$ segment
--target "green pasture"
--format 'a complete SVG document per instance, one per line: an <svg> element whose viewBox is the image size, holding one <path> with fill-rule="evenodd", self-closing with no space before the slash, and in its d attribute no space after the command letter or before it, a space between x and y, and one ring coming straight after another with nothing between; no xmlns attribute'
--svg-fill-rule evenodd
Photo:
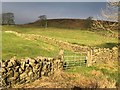
<svg viewBox="0 0 120 90"><path fill-rule="evenodd" d="M83 45L99 47L112 47L117 45L118 41L116 38L110 38L102 36L99 35L93 32L85 30L73 29L67 29L49 28L32 27L20 26L2 26L2 32L3 30L2 37L2 55L3 59L13 57L11 56L24 57L35 57L39 55L46 56L54 56L58 53L60 48L57 46L46 43L43 41L39 39L40 40L27 40L17 36L13 34L3 32L6 31L15 31L21 33L28 34L37 34L45 36L54 38L59 40L66 41L73 44Z"/></svg>
<svg viewBox="0 0 120 90"><path fill-rule="evenodd" d="M99 35L94 32L86 30L73 29L53 28L44 28L36 27L18 26L3 26L2 29L2 59L4 60L12 58L13 56L17 56L17 58L30 57L45 56L52 57L56 56L59 52L59 48L60 49L58 46L49 44L50 43L45 42L40 39L36 40L27 40L23 38L22 38L10 33L6 33L3 31L15 31L20 33L29 34L36 34L45 36L54 38L59 40L66 41L70 43L80 45L84 45L98 47L106 47L110 48L116 46L118 42L118 39L110 37L107 37ZM74 67L70 69L66 70L65 71L69 73L80 73L88 77L92 77L89 72L90 72L93 70L99 71L103 73L104 75L108 77L108 79L115 80L117 80L117 71L110 71L113 69L108 70L104 68L101 68L103 69L94 66L90 67L86 67L84 66L82 67ZM66 50L65 55L74 55L70 52L72 51L67 51ZM77 56L81 56L83 55L79 55ZM72 60L71 58L68 60ZM69 64L71 64L70 62ZM77 62L76 64L78 64Z"/></svg>
<svg viewBox="0 0 120 90"><path fill-rule="evenodd" d="M16 35L8 33L3 32L2 35L2 59L9 59L13 57L13 56L17 56L19 58L26 57L30 57L45 56L52 56L52 57L56 55L58 53L59 49L58 47L51 45L40 40L34 41L27 40L16 36Z"/></svg>
<svg viewBox="0 0 120 90"><path fill-rule="evenodd" d="M107 37L99 35L94 32L86 30L73 29L53 28L47 28L33 27L17 26L5 26L4 25L3 30L11 30L16 31L22 33L37 34L45 36L54 38L59 40L66 41L73 44L84 45L98 47L106 47L111 48L117 45L118 45L118 40L117 38Z"/></svg>

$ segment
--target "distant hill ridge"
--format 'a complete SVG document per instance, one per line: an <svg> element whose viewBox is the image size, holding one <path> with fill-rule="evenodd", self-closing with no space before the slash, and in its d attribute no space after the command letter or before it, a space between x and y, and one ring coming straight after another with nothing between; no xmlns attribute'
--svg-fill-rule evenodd
<svg viewBox="0 0 120 90"><path fill-rule="evenodd" d="M85 28L85 21L87 20L83 19L47 19L47 21L48 27L52 27L65 28L81 28L81 29ZM31 25L40 26L41 22L42 21L38 20L36 21L31 23L25 24L27 25Z"/></svg>
<svg viewBox="0 0 120 90"><path fill-rule="evenodd" d="M65 28L78 29L76 28L81 29L86 29L87 28L86 23L87 23L87 19L47 19L47 26L50 27L64 28ZM24 25L27 25L40 26L41 26L41 20L37 20L37 21L30 23ZM93 22L96 20L91 20ZM103 21L106 22L110 22L108 21ZM112 23L112 22L111 21L111 23Z"/></svg>

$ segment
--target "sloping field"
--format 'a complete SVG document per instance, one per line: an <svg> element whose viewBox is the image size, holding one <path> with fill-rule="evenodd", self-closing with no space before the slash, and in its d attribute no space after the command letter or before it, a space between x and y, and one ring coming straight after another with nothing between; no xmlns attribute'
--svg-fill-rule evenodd
<svg viewBox="0 0 120 90"><path fill-rule="evenodd" d="M48 28L44 29L46 28L33 27L17 26L3 26L2 39L2 55L4 60L7 59L9 59L14 56L17 56L17 58L28 57L46 56L53 57L59 52L59 46L48 43L39 38L39 39L34 38L31 36L37 35L45 36L50 38L54 38L58 40L65 41L72 44L83 45L99 47L110 47L110 48L117 45L118 42L117 39L113 38L109 38L101 36L89 31L83 31L76 29L68 29ZM86 88L84 87L99 88L106 88L104 87L114 88L117 82L117 69L118 67L116 63L114 65L113 63L109 65L109 63L107 64L105 64L88 67L75 67L69 70L67 70L64 72L59 72L61 73L56 72L57 74L53 76L49 77L43 77L43 78L32 83L27 84L19 86L14 86L18 88L23 87L32 88L37 87L41 87L48 88L46 87L55 88L66 88L71 87L69 88L79 87ZM24 34L24 37L17 35L13 33L8 33L5 31L11 31L16 32L22 34ZM30 35L30 38L27 37L29 37Z"/></svg>
<svg viewBox="0 0 120 90"><path fill-rule="evenodd" d="M118 39L116 38L112 38L99 35L93 32L88 31L84 30L74 29L64 29L52 28L48 28L44 29L46 28L32 27L16 26L10 26L6 27L7 26L3 27L3 30L11 30L16 31L22 33L37 34L45 36L54 38L59 40L66 41L73 44L83 45L90 46L106 47L110 48L116 45L117 45L118 41Z"/></svg>
<svg viewBox="0 0 120 90"><path fill-rule="evenodd" d="M24 39L13 34L9 33L7 33L3 32L2 35L2 59L8 59L14 56L16 56L20 58L25 57L29 57L44 56L55 56L56 54L57 52L58 54L59 49L58 47L51 45L40 40L35 41L29 40Z"/></svg>
<svg viewBox="0 0 120 90"><path fill-rule="evenodd" d="M71 29L67 29L49 28L44 29L46 28L33 27L15 26L3 26L2 44L3 54L2 53L3 58L9 58L13 56L22 57L28 57L26 56L34 57L39 55L46 56L55 56L58 52L60 48L59 47L55 45L51 45L50 43L44 42L44 41L40 39L36 40L27 40L23 38L17 36L13 34L3 32L6 31L14 31L20 33L27 34L31 34L40 35L48 37L57 39L58 40L64 41L73 44L82 45L100 47L110 47L110 48L117 45L118 41L116 38L109 38L95 34L94 32Z"/></svg>

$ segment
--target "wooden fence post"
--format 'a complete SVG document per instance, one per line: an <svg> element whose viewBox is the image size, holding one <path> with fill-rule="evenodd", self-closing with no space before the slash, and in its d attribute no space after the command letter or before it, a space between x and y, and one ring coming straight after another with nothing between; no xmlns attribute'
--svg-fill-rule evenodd
<svg viewBox="0 0 120 90"><path fill-rule="evenodd" d="M92 50L90 50L89 52L88 50L87 57L88 57L87 60L87 64L88 68L90 66L92 66Z"/></svg>

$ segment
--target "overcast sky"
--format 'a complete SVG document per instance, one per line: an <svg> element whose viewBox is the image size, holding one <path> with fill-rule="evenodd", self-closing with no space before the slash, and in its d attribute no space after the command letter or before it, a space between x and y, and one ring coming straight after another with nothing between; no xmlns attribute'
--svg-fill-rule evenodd
<svg viewBox="0 0 120 90"><path fill-rule="evenodd" d="M0 0L3 2L104 2L109 1L107 0ZM111 1L119 1L117 0L109 0Z"/></svg>
<svg viewBox="0 0 120 90"><path fill-rule="evenodd" d="M3 2L2 5L2 12L10 12L14 13L15 17L15 20L17 24L20 24L32 22L38 19L38 16L43 15L47 15L48 19L65 18L74 18L78 19L82 18L86 18L90 16L95 17L100 14L101 9L104 9L106 7L106 3L104 2Z"/></svg>

